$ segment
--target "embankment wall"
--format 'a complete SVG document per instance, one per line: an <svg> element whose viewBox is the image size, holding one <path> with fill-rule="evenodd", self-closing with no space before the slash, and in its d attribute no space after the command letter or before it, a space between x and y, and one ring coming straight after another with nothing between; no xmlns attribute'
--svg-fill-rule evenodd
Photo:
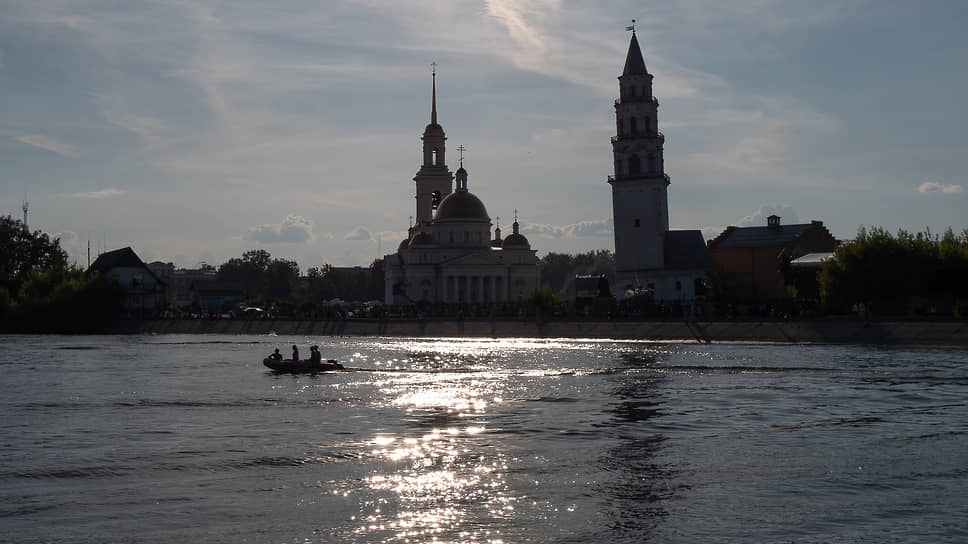
<svg viewBox="0 0 968 544"><path fill-rule="evenodd" d="M478 337L487 338L531 337L536 338L585 338L656 341L822 343L904 344L968 346L968 322L910 321L865 321L844 319L825 319L821 320L778 322L710 322L694 323L672 322L580 321L555 321L543 323L515 321L467 321L462 324L454 321L375 320L321 321L276 320L163 320L143 322L138 328L141 332L161 334L266 334L316 336Z"/></svg>

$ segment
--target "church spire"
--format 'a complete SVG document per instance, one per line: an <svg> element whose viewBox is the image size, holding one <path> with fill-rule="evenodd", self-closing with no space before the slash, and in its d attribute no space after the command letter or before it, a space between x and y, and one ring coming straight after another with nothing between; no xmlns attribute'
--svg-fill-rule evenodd
<svg viewBox="0 0 968 544"><path fill-rule="evenodd" d="M627 28L633 32L630 42L623 74L623 76L636 75L644 75L648 74L640 47L638 43L634 27L634 19L633 26Z"/></svg>
<svg viewBox="0 0 968 544"><path fill-rule="evenodd" d="M436 97L436 88L435 84L436 78L436 68L437 64L435 60L431 65L432 67L432 105L431 120L431 124L437 124Z"/></svg>

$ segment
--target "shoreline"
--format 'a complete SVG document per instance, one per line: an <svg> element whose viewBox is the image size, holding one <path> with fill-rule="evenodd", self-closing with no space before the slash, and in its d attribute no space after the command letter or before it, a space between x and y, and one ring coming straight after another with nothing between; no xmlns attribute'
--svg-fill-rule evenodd
<svg viewBox="0 0 968 544"><path fill-rule="evenodd" d="M550 321L542 323L505 320L469 320L462 323L451 320L379 320L357 319L341 321L276 320L167 320L145 321L133 325L131 332L151 334L224 334L332 336L359 336L503 338L553 338L675 341L701 343L736 342L771 342L789 344L858 344L968 346L968 321L869 321L833 318L797 321L718 321L689 323L666 321Z"/></svg>

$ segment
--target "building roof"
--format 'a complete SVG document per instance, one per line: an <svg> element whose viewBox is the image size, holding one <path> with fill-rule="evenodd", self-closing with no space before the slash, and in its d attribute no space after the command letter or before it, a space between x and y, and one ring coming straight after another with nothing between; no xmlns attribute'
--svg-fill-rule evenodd
<svg viewBox="0 0 968 544"><path fill-rule="evenodd" d="M477 220L488 221L490 220L483 202L475 195L466 190L464 191L456 191L444 197L438 206L435 218L435 220Z"/></svg>
<svg viewBox="0 0 968 544"><path fill-rule="evenodd" d="M729 226L719 235L708 243L710 248L752 248L775 247L791 247L799 236L815 228L826 230L821 221L814 221L810 223L803 224L743 227Z"/></svg>
<svg viewBox="0 0 968 544"><path fill-rule="evenodd" d="M664 249L664 268L674 270L699 269L708 269L711 265L711 261L703 235L700 230L682 230L680 231L666 231Z"/></svg>
<svg viewBox="0 0 968 544"><path fill-rule="evenodd" d="M119 249L110 251L103 253L91 264L90 269L105 273L116 268L148 268L145 264L136 254L131 247L126 247Z"/></svg>
<svg viewBox="0 0 968 544"><path fill-rule="evenodd" d="M644 61L635 33L633 32L628 51L624 70L622 76L637 75L647 75L648 73Z"/></svg>
<svg viewBox="0 0 968 544"><path fill-rule="evenodd" d="M148 267L137 255L130 246L123 248L103 253L91 264L89 270L94 270L107 275L111 270L119 268L140 268L145 270L154 280L157 284L166 285L168 284L160 279L157 274Z"/></svg>
<svg viewBox="0 0 968 544"><path fill-rule="evenodd" d="M200 279L192 282L192 289L201 294L243 294L244 290L244 286L242 282L236 282L222 281L211 279Z"/></svg>
<svg viewBox="0 0 968 544"><path fill-rule="evenodd" d="M820 267L822 263L828 260L835 259L835 252L816 252L814 253L809 253L791 261L790 266L797 268L815 268Z"/></svg>

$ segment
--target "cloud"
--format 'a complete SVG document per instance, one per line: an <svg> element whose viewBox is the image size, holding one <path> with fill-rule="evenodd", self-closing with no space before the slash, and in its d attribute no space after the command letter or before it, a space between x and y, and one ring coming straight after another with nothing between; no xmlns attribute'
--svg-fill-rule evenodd
<svg viewBox="0 0 968 544"><path fill-rule="evenodd" d="M312 240L316 237L312 231L313 225L312 220L296 215L288 215L280 224L266 224L250 227L245 235L244 239L255 241L262 244L279 243L304 243Z"/></svg>
<svg viewBox="0 0 968 544"><path fill-rule="evenodd" d="M940 192L946 194L958 194L963 192L964 188L958 184L946 184L935 182L924 182L919 187L919 192L923 194Z"/></svg>
<svg viewBox="0 0 968 544"><path fill-rule="evenodd" d="M799 223L799 217L793 206L785 204L762 205L759 210L739 220L735 225L740 227L757 226L766 226L767 222L766 218L772 215L778 215L781 219L781 224L795 224Z"/></svg>
<svg viewBox="0 0 968 544"><path fill-rule="evenodd" d="M80 156L80 152L73 146L42 135L33 134L31 135L25 135L17 137L16 140L22 143L50 151L63 156L74 157Z"/></svg>
<svg viewBox="0 0 968 544"><path fill-rule="evenodd" d="M588 220L561 226L546 224L528 223L521 227L522 234L542 236L554 238L604 237L613 235L612 219L603 219L599 220Z"/></svg>
<svg viewBox="0 0 968 544"><path fill-rule="evenodd" d="M359 241L367 241L372 240L372 236L369 230L362 226L358 226L344 236L344 240Z"/></svg>
<svg viewBox="0 0 968 544"><path fill-rule="evenodd" d="M102 199L118 197L127 193L123 190L114 188L105 189L96 191L64 194L57 195L65 198L88 199Z"/></svg>

